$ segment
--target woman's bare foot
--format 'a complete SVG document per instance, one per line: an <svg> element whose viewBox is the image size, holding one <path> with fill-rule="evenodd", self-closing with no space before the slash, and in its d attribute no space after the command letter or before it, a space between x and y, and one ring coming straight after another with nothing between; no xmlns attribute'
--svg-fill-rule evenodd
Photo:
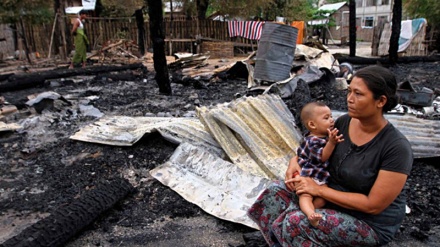
<svg viewBox="0 0 440 247"><path fill-rule="evenodd" d="M321 220L323 216L321 214L317 213L312 213L308 218L311 225L315 227L319 225L319 221Z"/></svg>

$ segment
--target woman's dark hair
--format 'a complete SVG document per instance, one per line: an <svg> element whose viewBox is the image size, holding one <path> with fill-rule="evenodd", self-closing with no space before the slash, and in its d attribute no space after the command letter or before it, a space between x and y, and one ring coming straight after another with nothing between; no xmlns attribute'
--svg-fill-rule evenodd
<svg viewBox="0 0 440 247"><path fill-rule="evenodd" d="M370 91L372 91L374 99L379 99L383 94L387 99L387 101L383 108L383 112L386 112L394 108L398 104L398 99L396 94L397 86L397 82L396 78L392 72L388 69L377 65L373 65L361 69L356 72L353 77L357 77L363 79L363 80Z"/></svg>
<svg viewBox="0 0 440 247"><path fill-rule="evenodd" d="M83 9L81 10L80 10L78 14L80 15L85 14L87 14L87 11Z"/></svg>

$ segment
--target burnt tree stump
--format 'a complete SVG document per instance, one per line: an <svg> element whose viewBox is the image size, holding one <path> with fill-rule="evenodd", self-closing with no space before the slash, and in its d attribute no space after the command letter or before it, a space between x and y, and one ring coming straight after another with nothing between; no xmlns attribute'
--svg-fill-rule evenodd
<svg viewBox="0 0 440 247"><path fill-rule="evenodd" d="M158 84L159 88L159 92L166 95L171 95L172 93L169 77L168 67L167 65L165 53L165 40L164 29L163 25L162 1L152 0L148 0L148 11L150 19L150 32L151 38L153 45L153 52L154 68L156 73L155 78Z"/></svg>

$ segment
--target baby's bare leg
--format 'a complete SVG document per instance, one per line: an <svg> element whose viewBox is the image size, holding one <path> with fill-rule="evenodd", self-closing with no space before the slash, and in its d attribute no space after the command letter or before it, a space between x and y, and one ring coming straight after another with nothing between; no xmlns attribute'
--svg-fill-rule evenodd
<svg viewBox="0 0 440 247"><path fill-rule="evenodd" d="M326 203L325 199L324 199L320 197L314 197L313 200L313 204L316 210L318 208L323 208ZM327 188L327 185L323 185L321 186L326 186Z"/></svg>
<svg viewBox="0 0 440 247"><path fill-rule="evenodd" d="M315 209L312 196L308 194L303 194L299 196L299 203L300 207L303 212L308 218L309 221L311 225L316 227L319 223L319 222L322 218L321 214L315 212Z"/></svg>

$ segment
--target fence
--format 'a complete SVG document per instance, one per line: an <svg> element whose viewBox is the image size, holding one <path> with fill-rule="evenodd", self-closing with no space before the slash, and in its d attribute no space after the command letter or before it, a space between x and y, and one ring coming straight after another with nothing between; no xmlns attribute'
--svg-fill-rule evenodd
<svg viewBox="0 0 440 247"><path fill-rule="evenodd" d="M6 24L0 24L0 61L4 58L8 57L13 55L15 50L14 37L13 29L8 25Z"/></svg>
<svg viewBox="0 0 440 247"><path fill-rule="evenodd" d="M223 42L232 42L235 48L244 52L249 49L256 50L256 41L238 37L230 38L228 31L227 22L208 20L191 20L185 21L180 20L176 21L171 22L169 21L164 21L166 48L167 55L173 52L195 52L198 45L196 42L205 39L212 41ZM105 44L120 39L124 39L133 40L136 44L138 41L138 28L134 18L87 18L85 25L85 29L90 42L91 48L95 50L99 49ZM25 27L26 40L31 52L37 52L43 57L47 57L49 52L50 40L53 27L53 23L40 25L34 24L26 24ZM145 30L145 44L146 49L153 47L149 30L149 22L145 22L144 28ZM52 54L59 50L52 44ZM70 32L71 26L69 24L66 32ZM71 39L70 35L66 35L68 39ZM66 19L67 24L71 22Z"/></svg>

